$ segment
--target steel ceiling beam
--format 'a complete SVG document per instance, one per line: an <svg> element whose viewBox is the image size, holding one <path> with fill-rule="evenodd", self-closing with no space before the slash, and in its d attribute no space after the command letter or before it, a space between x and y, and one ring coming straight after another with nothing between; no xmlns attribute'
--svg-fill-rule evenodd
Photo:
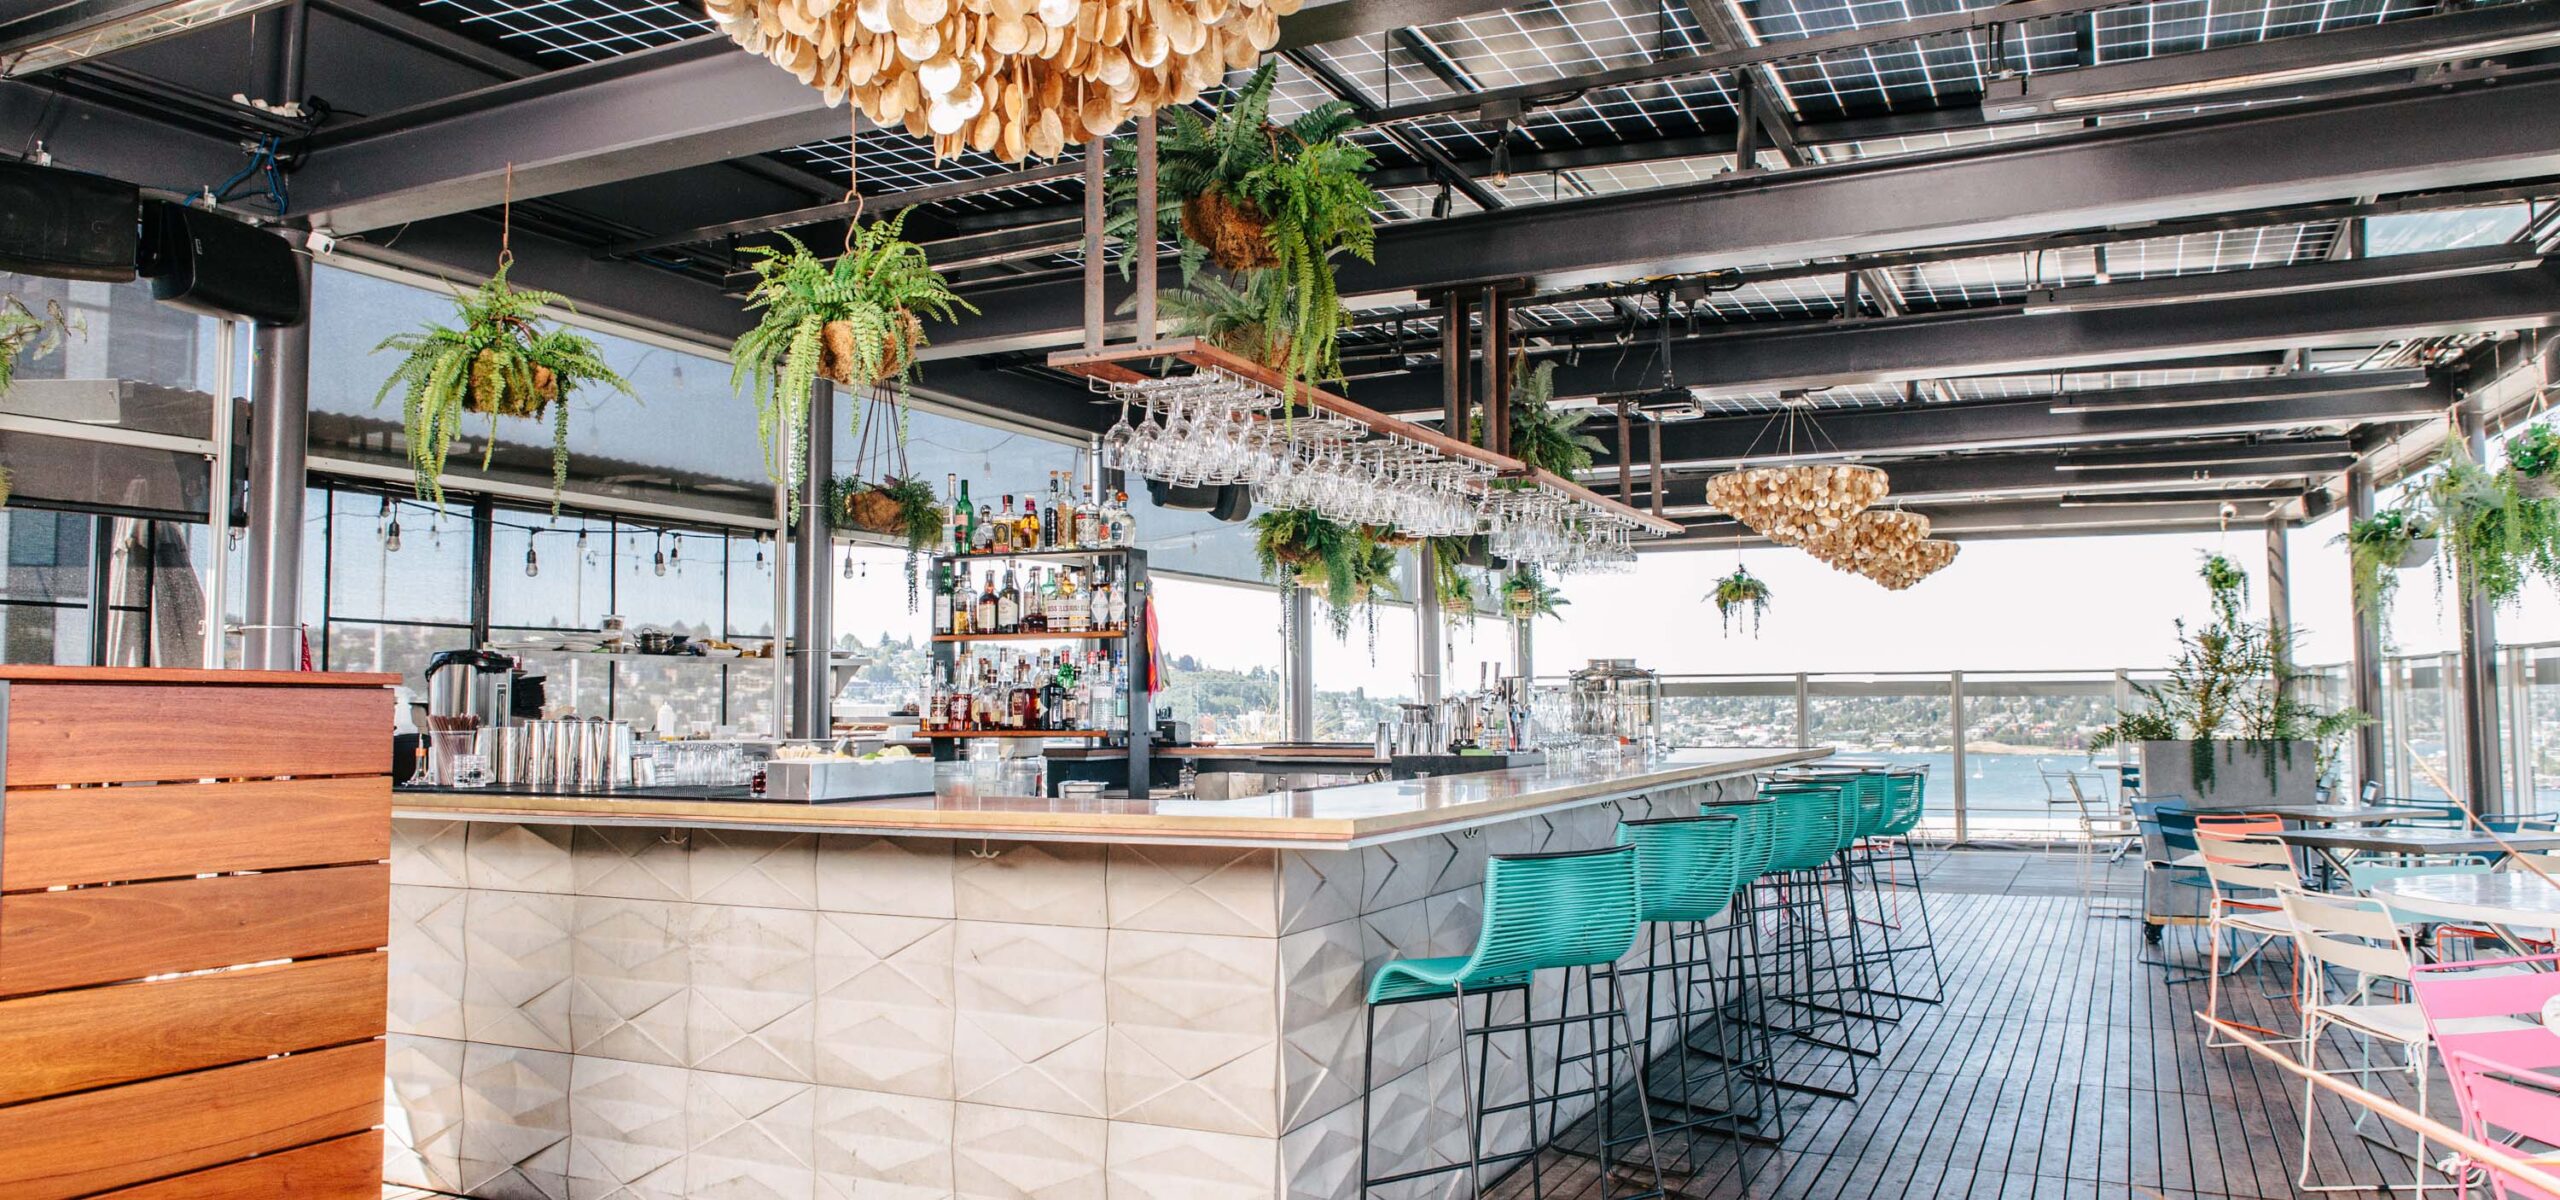
<svg viewBox="0 0 2560 1200"><path fill-rule="evenodd" d="M2224 525L2223 500L2169 500L2150 504L2066 508L2049 501L2004 501L1970 505L1933 505L1913 507L1930 518L1933 537L1962 541L2008 536L2064 536L2210 530ZM2308 497L2288 490L2229 499L2239 510L2231 522L2257 525L2270 515ZM1688 533L1669 545L1697 544L1702 547L1730 545L1741 525L1723 517L1688 522Z"/></svg>
<svg viewBox="0 0 2560 1200"><path fill-rule="evenodd" d="M1798 434L1800 447L1809 439L1817 449L1801 449L1791 457L1803 460L1899 455L1954 451L2178 439L2427 419L2440 414L2452 398L2449 389L2392 389L2381 391L2285 396L2202 407L2097 413L2053 413L2046 400L1927 404L1813 413L1819 432ZM1778 459L1778 423L1765 415L1671 423L1664 427L1662 456L1669 465L1723 464Z"/></svg>
<svg viewBox="0 0 2560 1200"><path fill-rule="evenodd" d="M2385 283L2347 289L2188 302L2134 310L2036 315L2015 307L1973 310L1888 321L1814 322L1672 342L1672 373L1682 388L1724 393L2074 370L2242 352L2371 345L2409 338L2544 328L2560 321L2560 263L2527 270L2464 278ZM1623 355L1590 353L1556 371L1556 395L1570 397L1659 392L1663 372L1651 353L1640 350ZM1363 404L1391 413L1426 411L1438 394L1439 368L1427 365L1401 375L1365 380L1351 392Z"/></svg>
<svg viewBox="0 0 2560 1200"><path fill-rule="evenodd" d="M1876 254L2033 236L2061 229L2140 227L2167 220L2560 174L2560 72L2510 76L2495 88L2473 85L2358 99L2314 110L2268 109L2128 125L1939 153L1806 168L1398 226L1380 232L1375 265L1343 262L1340 281L1346 297L1376 296L1526 276L1543 292L1640 276L1750 267L1771 262ZM1066 345L1079 327L1080 292L1073 280L983 289L972 294L990 314L938 349L946 355Z"/></svg>

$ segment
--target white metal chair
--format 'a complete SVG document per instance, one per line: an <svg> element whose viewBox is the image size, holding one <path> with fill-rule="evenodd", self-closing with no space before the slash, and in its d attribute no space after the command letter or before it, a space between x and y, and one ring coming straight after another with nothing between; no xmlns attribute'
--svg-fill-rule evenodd
<svg viewBox="0 0 2560 1200"><path fill-rule="evenodd" d="M2294 932L2278 896L2283 892L2303 890L2289 846L2274 837L2233 828L2217 830L2198 824L2198 851L2212 890L2207 919L2207 937L2210 949L2207 1017L2215 1021L2226 1020L2218 1009L2221 979L2249 967L2278 939L2290 939ZM2256 939L2226 970L2221 964L2226 936L2236 943L2243 938ZM2236 1021L2231 1023L2281 1045L2299 1040L2282 1032ZM2231 1048L2240 1042L2209 1034L2208 1047Z"/></svg>
<svg viewBox="0 0 2560 1200"><path fill-rule="evenodd" d="M2113 900L2102 906L2095 895L2102 846L2109 849L2105 860L2109 865L2140 844L2141 831L2133 816L2109 811L2087 796L2077 773L2064 776L2076 810L2081 836L2076 872L2085 915L2093 917L2140 918L2142 914L2140 903Z"/></svg>
<svg viewBox="0 0 2560 1200"><path fill-rule="evenodd" d="M2277 894L2291 927L2303 978L2302 1061L2307 1069L2323 1071L2318 1061L2322 1040L2333 1028L2356 1034L2360 1051L2355 1065L2326 1069L2325 1074L2361 1077L2394 1071L2414 1079L2417 1112L2427 1111L2430 1033L2425 1017L2409 995L2413 956L2396 917L2382 901L2284 889ZM2317 1086L2305 1081L2302 1146L2297 1188L2309 1192L2373 1191L2389 1185L2370 1183L2315 1185L2312 1181L2312 1138L2316 1115ZM2415 1172L2412 1190L2459 1188L2459 1184L2428 1184L2425 1137L2422 1132L2411 1156ZM2371 1110L2358 1107L2350 1131L2398 1152L2398 1148L2364 1132ZM2399 1049L2400 1061L2375 1064L2373 1050L2377 1041ZM2354 985L2342 989L2334 982L2338 973L2351 977Z"/></svg>

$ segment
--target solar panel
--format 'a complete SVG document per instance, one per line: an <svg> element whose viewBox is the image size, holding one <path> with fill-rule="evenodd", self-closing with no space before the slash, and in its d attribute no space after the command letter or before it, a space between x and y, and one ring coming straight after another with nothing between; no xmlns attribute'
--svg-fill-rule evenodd
<svg viewBox="0 0 2560 1200"><path fill-rule="evenodd" d="M493 46L525 54L552 66L600 60L692 38L715 30L697 6L668 0L420 0L418 14Z"/></svg>

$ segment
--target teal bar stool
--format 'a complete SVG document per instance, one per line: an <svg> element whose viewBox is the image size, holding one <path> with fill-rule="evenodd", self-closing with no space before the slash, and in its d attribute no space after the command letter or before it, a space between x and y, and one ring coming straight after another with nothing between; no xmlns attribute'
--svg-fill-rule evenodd
<svg viewBox="0 0 2560 1200"><path fill-rule="evenodd" d="M1485 1195L1485 1165L1526 1162L1532 1170L1532 1195L1543 1196L1543 1149L1554 1138L1563 1102L1590 1095L1602 1129L1600 1179L1613 1178L1612 1144L1604 1134L1613 1123L1619 1057L1627 1057L1640 1084L1642 1047L1631 1036L1616 965L1633 947L1642 927L1636 849L1623 844L1590 850L1487 858L1479 939L1468 955L1391 960L1376 970L1368 990L1362 1098L1361 1193L1364 1200L1377 1188L1464 1170L1474 1195ZM1460 1084L1468 1130L1468 1158L1462 1163L1375 1173L1370 1144L1376 1026L1381 1007L1438 1000L1453 1003L1459 1023ZM1557 1077L1566 1061L1563 1026L1578 1022L1590 1029L1589 1048L1572 1061L1596 1060L1589 1088L1536 1095L1535 1040L1540 1029L1556 1028ZM1487 1077L1468 1045L1508 1031L1521 1033L1527 1099L1497 1106L1486 1104ZM1487 1117L1524 1108L1530 1113L1528 1146L1489 1153L1483 1138ZM1531 979L1538 971L1565 971L1566 985L1556 1016L1541 1019L1529 1011ZM1653 1187L1623 1200L1664 1196L1644 1088L1633 1087ZM1493 1018L1491 995L1508 990L1522 993L1522 1020L1498 1024ZM1581 973L1585 1012L1568 1014L1574 972ZM1470 1029L1466 999L1484 996L1484 1023ZM1606 1009L1600 1008L1592 990L1595 977L1606 980ZM1538 1137L1539 1106L1547 1108L1547 1138Z"/></svg>
<svg viewBox="0 0 2560 1200"><path fill-rule="evenodd" d="M1670 1024L1671 1091L1660 1090L1652 1063L1645 1068L1650 1101L1679 1110L1680 1119L1654 1124L1654 1134L1716 1134L1771 1144L1780 1134L1753 1127L1777 1105L1760 1103L1769 1059L1733 1039L1735 1024L1724 1016L1738 1001L1737 991L1716 968L1716 946L1733 944L1745 928L1732 920L1734 894L1746 883L1746 833L1766 828L1767 805L1718 809L1698 815L1629 821L1618 826L1618 841L1637 850L1641 917L1653 949L1645 966L1627 970L1648 998L1645 1046L1657 1045L1656 1028ZM1716 1038L1712 1048L1692 1044L1703 1032ZM1616 1134L1618 1142L1633 1141L1635 1134ZM1653 986L1662 977L1668 988Z"/></svg>
<svg viewBox="0 0 2560 1200"><path fill-rule="evenodd" d="M1839 862L1855 830L1857 799L1836 779L1793 778L1767 782L1759 794L1773 807L1767 868L1747 892L1748 918L1764 930L1764 938L1750 948L1751 965L1743 974L1758 992L1758 1018L1770 1032L1846 1056L1847 1086L1815 1081L1800 1073L1770 1072L1774 1087L1849 1100L1858 1094L1858 1059L1876 1057L1881 1043L1869 1029L1869 1045L1859 1040L1861 1014L1844 1001L1859 989L1859 966L1854 952L1855 918L1845 927L1833 920L1827 888L1846 879ZM1794 1016L1782 1021L1776 1014L1782 1009Z"/></svg>
<svg viewBox="0 0 2560 1200"><path fill-rule="evenodd" d="M1794 773L1793 779L1841 786L1845 806L1846 842L1839 857L1840 895L1850 939L1850 962L1858 1003L1840 1009L1865 1020L1898 1024L1904 1003L1915 998L1901 991L1897 954L1906 949L1894 946L1894 923L1884 917L1885 903L1872 841L1881 836L1894 818L1893 778L1883 769L1815 770ZM1862 879L1868 896L1863 902L1858 891Z"/></svg>
<svg viewBox="0 0 2560 1200"><path fill-rule="evenodd" d="M1863 853L1880 929L1884 936L1888 982L1886 995L1899 1002L1941 1004L1944 997L1943 971L1935 945L1922 881L1910 836L1925 811L1926 767L1896 768L1882 775L1887 804L1882 824L1865 842ZM1901 982L1900 962L1914 955L1925 956L1929 991L1905 991ZM1918 929L1916 942L1905 936L1897 945L1896 934L1909 934L1902 917L1900 892L1909 890ZM1892 895L1888 902L1885 879L1891 879Z"/></svg>

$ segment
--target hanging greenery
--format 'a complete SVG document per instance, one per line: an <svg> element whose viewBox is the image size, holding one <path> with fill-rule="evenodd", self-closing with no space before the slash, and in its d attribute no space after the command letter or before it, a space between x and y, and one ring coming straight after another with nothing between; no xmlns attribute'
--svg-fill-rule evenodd
<svg viewBox="0 0 2560 1200"><path fill-rule="evenodd" d="M749 290L747 308L761 311L757 325L733 344L733 387L753 397L770 473L778 435L789 444L786 486L794 498L805 470L804 448L810 388L822 377L851 387L906 381L917 352L926 342L922 321L927 318L947 323L977 309L954 294L919 245L902 238L904 210L882 221L853 223L844 253L829 264L788 234L780 235L789 248L749 247L757 280Z"/></svg>
<svg viewBox="0 0 2560 1200"><path fill-rule="evenodd" d="M1551 359L1532 367L1523 355L1513 359L1510 392L1508 454L1531 467L1543 469L1569 479L1588 468L1603 444L1596 437L1579 431L1588 413L1555 408L1553 402L1556 365ZM1471 416L1469 438L1481 445L1484 438L1482 414Z"/></svg>
<svg viewBox="0 0 2560 1200"><path fill-rule="evenodd" d="M489 417L489 436L481 464L485 470L494 452L500 415L540 420L548 412L552 426L553 510L556 514L568 470L569 399L577 387L593 382L632 397L630 386L604 362L596 342L565 327L547 323L541 312L547 307L575 310L554 292L514 289L506 279L512 263L502 259L497 271L477 290L456 293L456 326L432 324L422 331L392 335L374 349L398 351L404 356L377 393L377 405L397 391L403 395L405 436L417 494L442 505L441 479L451 446L467 413Z"/></svg>
<svg viewBox="0 0 2560 1200"><path fill-rule="evenodd" d="M1718 580L1712 596L1724 625L1725 635L1731 635L1737 615L1745 616L1749 635L1755 638L1770 601L1770 589L1764 581L1750 574L1745 566L1737 564L1733 573Z"/></svg>
<svg viewBox="0 0 2560 1200"><path fill-rule="evenodd" d="M19 297L13 294L0 297L0 394L6 394L14 380L20 357L35 357L51 352L80 330L58 301L47 300L39 313ZM6 507L12 492L12 475L4 468L0 468L0 507Z"/></svg>
<svg viewBox="0 0 2560 1200"><path fill-rule="evenodd" d="M1379 541L1373 529L1340 524L1308 509L1281 509L1264 512L1254 519L1257 558L1264 577L1286 587L1306 587L1318 591L1327 605L1329 622L1337 638L1346 638L1355 612L1380 600L1398 597L1395 548Z"/></svg>
<svg viewBox="0 0 2560 1200"><path fill-rule="evenodd" d="M2377 513L2372 517L2351 523L2343 539L2349 550L2351 573L2351 597L2359 613L2384 614L2397 587L2400 570L2423 564L2425 556L2432 554L2436 533L2432 518L2424 510L2395 508Z"/></svg>
<svg viewBox="0 0 2560 1200"><path fill-rule="evenodd" d="M1290 372L1293 341L1286 327L1269 324L1275 293L1287 286L1281 275L1271 271L1246 271L1232 275L1205 269L1189 274L1184 286L1159 293L1159 308L1175 336L1193 337L1276 371ZM1334 317L1335 328L1348 326L1352 318L1346 309ZM1122 315L1134 311L1134 296L1119 307ZM1339 374L1328 364L1325 375Z"/></svg>
<svg viewBox="0 0 2560 1200"><path fill-rule="evenodd" d="M2449 442L2443 460L2419 490L2444 546L2437 565L2439 590L2449 581L2460 598L2480 597L2500 605L2515 601L2529 577L2560 584L2560 501L2528 494L2517 469L2490 470L2474 463L2459 442Z"/></svg>
<svg viewBox="0 0 2560 1200"><path fill-rule="evenodd" d="M1556 616L1559 608L1568 604L1558 589L1548 582L1534 565L1519 564L1502 581L1502 596L1507 615L1515 620L1526 621L1542 616Z"/></svg>
<svg viewBox="0 0 2560 1200"><path fill-rule="evenodd" d="M898 477L869 482L847 474L831 481L829 501L834 520L850 527L902 538L911 551L929 552L938 546L945 528L946 513L930 487L919 479Z"/></svg>
<svg viewBox="0 0 2560 1200"><path fill-rule="evenodd" d="M1368 262L1374 251L1376 194L1364 180L1373 163L1371 152L1345 139L1361 123L1349 105L1338 100L1313 107L1283 128L1267 120L1278 60L1267 61L1211 120L1188 108L1168 109L1158 143L1159 199L1156 228L1177 227L1185 241L1184 270L1190 275L1203 257L1230 272L1271 272L1274 285L1258 288L1248 279L1241 292L1261 299L1266 342L1281 351L1276 369L1306 382L1339 378L1335 338L1346 323L1330 260L1344 253ZM1116 144L1109 192L1115 214L1108 231L1126 242L1138 238L1134 146Z"/></svg>
<svg viewBox="0 0 2560 1200"><path fill-rule="evenodd" d="M2514 433L2507 442L2506 451L2510 468L2524 480L2531 481L2546 495L2554 492L2555 472L2560 470L2560 433L2544 422L2538 422Z"/></svg>
<svg viewBox="0 0 2560 1200"><path fill-rule="evenodd" d="M2325 713L2301 701L2307 676L2293 667L2286 636L2246 617L2246 574L2222 555L2208 555L2200 573L2210 592L2213 620L2191 633L2185 621L2177 622L2179 652L2159 684L2134 683L2133 688L2147 703L2143 709L2126 713L2091 739L2092 748L2152 741L2189 740L2191 774L2200 790L2211 790L2218 761L2230 761L2244 745L2262 760L2270 789L2276 785L2280 760L2290 764L2293 743L2310 741L2319 748L2321 774L2327 774L2343 735L2371 719L2354 709Z"/></svg>
<svg viewBox="0 0 2560 1200"><path fill-rule="evenodd" d="M1436 536L1426 539L1430 568L1434 573L1435 591L1442 611L1451 616L1473 617L1480 601L1474 577L1462 568L1470 539L1463 536Z"/></svg>

